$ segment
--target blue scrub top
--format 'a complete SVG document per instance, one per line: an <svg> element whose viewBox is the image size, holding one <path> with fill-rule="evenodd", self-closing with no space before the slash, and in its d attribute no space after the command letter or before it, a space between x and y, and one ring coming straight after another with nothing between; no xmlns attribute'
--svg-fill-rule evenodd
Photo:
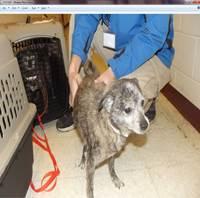
<svg viewBox="0 0 200 198"><path fill-rule="evenodd" d="M152 56L157 55L160 60L168 67L172 66L171 65L174 54L174 48L172 47L172 43L174 35L173 24L173 15L155 14L154 15L148 14L109 14L105 15L99 14L92 14L86 15L81 14L75 16L75 24L72 43L72 54L78 55L81 59L83 63L86 61L88 52L94 35L96 31L97 27L100 22L105 24L111 32L113 32L116 36L116 54L112 59L108 60L108 64L112 69L114 73L116 78L118 79L135 71L139 67L151 58Z"/></svg>

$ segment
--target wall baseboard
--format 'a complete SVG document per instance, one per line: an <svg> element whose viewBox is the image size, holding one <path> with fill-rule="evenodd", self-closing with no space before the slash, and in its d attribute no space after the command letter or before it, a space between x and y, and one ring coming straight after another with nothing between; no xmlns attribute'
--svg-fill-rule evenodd
<svg viewBox="0 0 200 198"><path fill-rule="evenodd" d="M167 84L161 91L166 98L171 102L182 115L186 120L190 122L193 127L200 133L200 110L190 102L190 101L177 91L174 87L169 84Z"/></svg>

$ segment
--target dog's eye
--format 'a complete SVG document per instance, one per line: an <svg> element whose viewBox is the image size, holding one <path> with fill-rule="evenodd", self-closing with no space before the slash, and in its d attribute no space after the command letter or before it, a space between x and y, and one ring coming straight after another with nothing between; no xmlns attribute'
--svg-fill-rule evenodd
<svg viewBox="0 0 200 198"><path fill-rule="evenodd" d="M127 108L123 111L125 111L125 113L129 114L130 113L132 109L130 108L131 107Z"/></svg>
<svg viewBox="0 0 200 198"><path fill-rule="evenodd" d="M141 101L141 106L144 106L144 100Z"/></svg>

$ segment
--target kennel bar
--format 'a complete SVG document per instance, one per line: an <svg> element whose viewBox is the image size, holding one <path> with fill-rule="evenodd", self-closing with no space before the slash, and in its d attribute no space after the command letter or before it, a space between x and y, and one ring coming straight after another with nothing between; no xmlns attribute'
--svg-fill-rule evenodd
<svg viewBox="0 0 200 198"><path fill-rule="evenodd" d="M1 50L0 63L0 161L1 159L0 168L0 197L24 197L28 188L32 175L33 152L32 147L32 135L31 128L34 117L36 112L36 108L34 104L28 102L20 71L19 66L17 60L14 56L12 49L11 44L5 34L0 34L0 46Z"/></svg>

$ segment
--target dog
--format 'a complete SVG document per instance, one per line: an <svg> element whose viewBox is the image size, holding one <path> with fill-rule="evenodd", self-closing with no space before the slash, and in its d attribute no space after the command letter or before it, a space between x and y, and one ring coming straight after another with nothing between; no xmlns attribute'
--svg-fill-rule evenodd
<svg viewBox="0 0 200 198"><path fill-rule="evenodd" d="M144 134L147 130L149 126L149 121L144 112L144 98L137 79L122 79L114 81L109 85L107 86L102 83L94 83L95 77L89 75L84 78L78 89L74 103L74 110L73 114L75 127L78 131L83 142L83 151L80 165L82 168L86 167L87 194L87 198L94 198L93 190L95 169L103 162L108 162L109 171L113 182L117 188L124 186L124 184L118 177L115 171L114 164L116 156L124 147L128 136L133 133Z"/></svg>

